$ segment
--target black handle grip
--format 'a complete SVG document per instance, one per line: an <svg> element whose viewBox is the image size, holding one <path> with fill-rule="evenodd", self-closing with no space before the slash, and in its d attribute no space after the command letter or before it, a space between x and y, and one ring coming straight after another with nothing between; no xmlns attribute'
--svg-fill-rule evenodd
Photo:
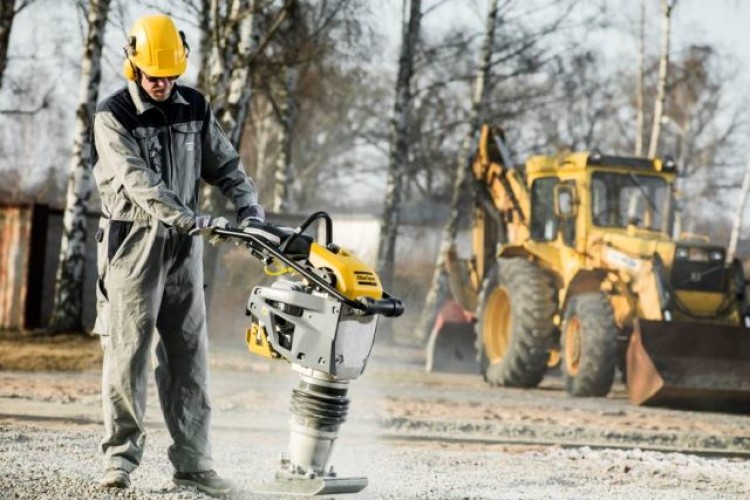
<svg viewBox="0 0 750 500"><path fill-rule="evenodd" d="M402 315L404 311L404 304L400 299L393 297L385 297L382 299L377 300L370 298L364 298L360 299L366 306L365 314L371 315L378 314L388 317L397 317Z"/></svg>

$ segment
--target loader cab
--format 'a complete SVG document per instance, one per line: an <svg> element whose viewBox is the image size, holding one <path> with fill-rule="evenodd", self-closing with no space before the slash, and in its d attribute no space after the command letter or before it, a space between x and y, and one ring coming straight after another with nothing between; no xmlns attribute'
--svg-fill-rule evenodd
<svg viewBox="0 0 750 500"><path fill-rule="evenodd" d="M526 173L529 181L530 215L529 234L530 240L536 244L538 252L549 252L556 253L565 247L572 250L582 245L577 239L584 235L582 203L582 194L587 183L586 161L587 153L565 153L553 156L533 156L528 158L526 164Z"/></svg>
<svg viewBox="0 0 750 500"><path fill-rule="evenodd" d="M601 155L596 153L574 153L558 157L531 157L528 163L530 178L530 214L529 235L531 240L538 243L551 243L560 238L567 247L576 247L576 237L585 237L590 228L610 232L619 230L632 236L662 238L671 236L674 223L674 210L673 185L675 174L674 164L659 160Z"/></svg>

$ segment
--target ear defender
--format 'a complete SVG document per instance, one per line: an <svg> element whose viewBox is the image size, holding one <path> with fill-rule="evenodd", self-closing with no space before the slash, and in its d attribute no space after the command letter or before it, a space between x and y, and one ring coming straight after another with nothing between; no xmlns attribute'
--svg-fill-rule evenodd
<svg viewBox="0 0 750 500"><path fill-rule="evenodd" d="M123 63L122 70L123 75L127 80L131 81L135 81L137 77L136 75L136 71L134 66L131 62L129 58L126 58Z"/></svg>
<svg viewBox="0 0 750 500"><path fill-rule="evenodd" d="M131 56L135 54L136 37L130 36L127 43L123 48L125 55L125 59L123 63L122 70L123 75L127 80L131 81L135 81L137 78L137 69L130 59Z"/></svg>

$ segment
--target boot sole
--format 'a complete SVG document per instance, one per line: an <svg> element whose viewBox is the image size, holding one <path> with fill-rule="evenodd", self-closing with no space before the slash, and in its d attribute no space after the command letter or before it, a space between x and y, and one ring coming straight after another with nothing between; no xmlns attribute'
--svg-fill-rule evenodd
<svg viewBox="0 0 750 500"><path fill-rule="evenodd" d="M100 481L99 485L104 488L108 488L125 489L130 487L130 482L129 478L118 477L118 478L109 479Z"/></svg>
<svg viewBox="0 0 750 500"><path fill-rule="evenodd" d="M213 488L202 483L190 480L184 479L177 479L173 478L172 480L174 484L178 486L195 487L200 491L209 495L214 496L223 496L231 493L233 488L231 486L226 488L218 489L220 488Z"/></svg>

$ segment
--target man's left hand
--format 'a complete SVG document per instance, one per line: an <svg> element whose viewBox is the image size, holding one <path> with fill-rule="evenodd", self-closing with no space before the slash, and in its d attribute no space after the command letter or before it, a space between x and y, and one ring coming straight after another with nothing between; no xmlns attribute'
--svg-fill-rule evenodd
<svg viewBox="0 0 750 500"><path fill-rule="evenodd" d="M261 223L265 222L265 211L261 205L256 204L255 204L240 208L237 215L240 228L245 228L252 222Z"/></svg>

